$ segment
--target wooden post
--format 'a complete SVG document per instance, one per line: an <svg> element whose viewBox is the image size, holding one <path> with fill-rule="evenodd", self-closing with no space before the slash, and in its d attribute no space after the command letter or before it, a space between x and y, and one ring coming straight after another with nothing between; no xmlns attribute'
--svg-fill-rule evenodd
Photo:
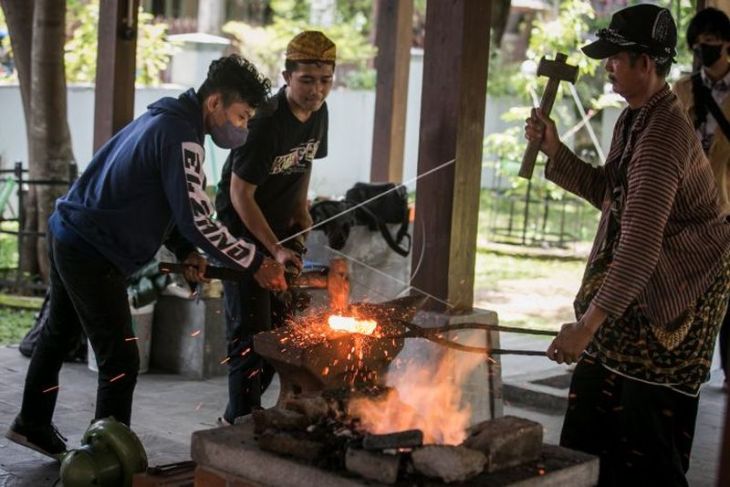
<svg viewBox="0 0 730 487"><path fill-rule="evenodd" d="M120 129L133 120L134 108L134 89L136 58L137 18L139 0L101 0L100 6L95 99L94 133L93 150L97 150Z"/></svg>
<svg viewBox="0 0 730 487"><path fill-rule="evenodd" d="M491 2L463 1L440 1L427 4L426 31L420 129L418 173L422 174L454 159L455 163L419 179L417 184L412 269L419 269L413 280L413 286L451 304L458 310L470 310L473 304L474 273L479 202L490 32Z"/></svg>
<svg viewBox="0 0 730 487"><path fill-rule="evenodd" d="M376 43L378 52L375 62L377 78L371 170L371 181L403 181L403 162L410 56L412 37L413 0L377 0Z"/></svg>

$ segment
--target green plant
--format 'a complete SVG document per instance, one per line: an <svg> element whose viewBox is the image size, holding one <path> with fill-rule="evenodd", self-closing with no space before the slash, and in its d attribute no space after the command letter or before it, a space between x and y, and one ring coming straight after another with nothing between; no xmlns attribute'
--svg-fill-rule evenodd
<svg viewBox="0 0 730 487"><path fill-rule="evenodd" d="M0 269L12 269L17 267L18 256L17 239L15 235L8 233L0 233ZM2 222L0 226L3 230L17 232L18 228L17 222Z"/></svg>
<svg viewBox="0 0 730 487"><path fill-rule="evenodd" d="M375 84L374 75L368 72L368 63L375 54L375 48L371 45L367 36L368 23L363 21L362 15L356 14L349 18L340 11L338 22L330 26L318 26L309 24L308 2L301 0L272 0L271 6L274 14L272 23L262 27L250 25L244 22L232 21L225 24L222 28L223 32L233 37L235 46L241 53L255 64L271 79L277 79L283 67L283 56L288 42L297 34L305 30L321 30L337 45L337 65L348 68L349 73L341 83L358 88L372 88Z"/></svg>
<svg viewBox="0 0 730 487"><path fill-rule="evenodd" d="M0 345L15 344L19 343L23 337L33 325L35 313L32 311L15 309L4 307L0 307Z"/></svg>
<svg viewBox="0 0 730 487"><path fill-rule="evenodd" d="M67 22L69 33L65 48L65 59L67 82L83 82L94 83L96 74L99 9L99 0L91 0L87 2L80 2L78 0L68 3ZM166 39L167 25L163 23L156 23L151 14L140 11L138 15L137 48L136 57L137 63L136 84L148 86L159 84L161 73L165 70L176 46Z"/></svg>
<svg viewBox="0 0 730 487"><path fill-rule="evenodd" d="M498 51L492 54L492 65L490 69L489 87L491 96L507 96L516 100L518 104L502 114L501 118L512 126L502 132L488 135L484 142L485 166L492 169L494 180L494 197L488 203L493 214L490 225L496 227L524 224L524 230L537 238L547 231L559 230L565 223L546 218L551 202L564 209L561 215L576 212L570 218L584 213L583 208L589 206L582 202L564 201L567 193L554 184L540 177L541 167L537 168L531 182L517 176L525 145L523 125L535 100L542 91L545 78L536 76L535 71L539 61L544 56L552 60L556 52L568 53L568 63L579 67L581 77L577 87L580 99L587 100L590 107L597 111L613 100L601 97L603 82L596 75L600 63L585 56L574 47L586 44L590 32L594 29L595 14L591 5L587 0L562 0L559 5L558 16L534 23L524 63L515 65L504 64ZM552 115L560 130L572 126L576 118L572 96L566 89L568 83L563 83L557 97ZM528 191L530 202L528 220L524 222L521 216L526 210L525 201ZM585 213L590 220L595 214L586 209ZM580 229L591 226L580 223ZM542 154L538 160L538 165L543 159ZM568 101L560 102L567 95ZM586 236L576 235L580 240Z"/></svg>
<svg viewBox="0 0 730 487"><path fill-rule="evenodd" d="M0 7L0 30L4 31L6 35L4 39L0 39L0 83L6 83L17 82L17 72L8 70L6 64L12 57L12 49L3 10Z"/></svg>

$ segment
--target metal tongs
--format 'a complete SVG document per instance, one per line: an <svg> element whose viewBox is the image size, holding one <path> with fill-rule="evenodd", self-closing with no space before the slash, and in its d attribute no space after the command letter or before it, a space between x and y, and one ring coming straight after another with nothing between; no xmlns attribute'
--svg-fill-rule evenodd
<svg viewBox="0 0 730 487"><path fill-rule="evenodd" d="M525 350L494 348L465 345L441 336L445 333L461 330L475 330L496 331L557 337L557 332L545 330L519 328L479 323L461 323L427 328L404 320L396 319L396 321L409 330L405 333L397 335L384 337L393 339L408 338L423 338L438 344L461 351L491 355L512 355L535 356L546 356L546 352L534 350Z"/></svg>

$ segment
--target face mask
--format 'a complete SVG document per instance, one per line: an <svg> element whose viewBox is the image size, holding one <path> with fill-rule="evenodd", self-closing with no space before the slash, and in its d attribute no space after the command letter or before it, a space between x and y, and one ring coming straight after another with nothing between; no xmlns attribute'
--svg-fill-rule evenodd
<svg viewBox="0 0 730 487"><path fill-rule="evenodd" d="M723 45L713 45L701 43L693 50L705 67L710 67L720 58L723 53Z"/></svg>
<svg viewBox="0 0 730 487"><path fill-rule="evenodd" d="M248 128L238 128L233 125L229 119L222 126L214 126L211 130L211 136L215 144L224 149L235 149L245 144L248 134Z"/></svg>

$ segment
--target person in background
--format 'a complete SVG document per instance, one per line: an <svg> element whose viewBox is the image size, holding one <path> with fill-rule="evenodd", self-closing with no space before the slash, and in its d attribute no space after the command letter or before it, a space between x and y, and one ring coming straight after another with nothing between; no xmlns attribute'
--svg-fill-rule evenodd
<svg viewBox="0 0 730 487"><path fill-rule="evenodd" d="M191 89L176 98L163 98L149 106L146 112L126 126L99 149L84 172L67 193L56 202L55 210L49 219L50 307L48 322L38 338L27 372L21 410L5 436L14 442L58 459L66 449L65 440L52 423L59 386L59 374L64 357L82 327L95 351L99 371L95 420L111 416L129 426L139 365L139 357L128 302L126 278L149 262L164 242L187 265L186 280L193 282L203 281L207 261L196 246L234 268L246 270L261 287L274 290L287 289L282 266L256 250L254 243L233 237L224 226L212 219L213 207L206 194L203 141L207 133L219 147L234 149L246 141L247 125L257 107L267 99L269 84L247 60L235 54L212 62L205 81L197 92Z"/></svg>
<svg viewBox="0 0 730 487"><path fill-rule="evenodd" d="M730 28L730 20L724 12L715 8L709 7L697 13L689 23L686 35L687 45L695 54L700 66L696 72L679 80L673 88L683 106L694 128L712 168L723 208L726 215L730 210ZM719 344L722 369L724 373L724 389L727 390L730 377L730 350L728 346L730 339L730 313L726 313L719 335Z"/></svg>
<svg viewBox="0 0 730 487"><path fill-rule="evenodd" d="M287 46L283 77L286 83L258 113L251 122L251 131L247 144L232 151L225 164L216 199L217 216L234 235L251 239L279 263L298 269L302 267L303 231L312 226L307 197L313 161L327 156L328 114L326 99L332 87L336 56L336 45L320 31L305 31L294 37ZM253 408L260 406L260 397L273 377L273 368L252 351L252 337L257 332L270 329L283 323L290 311L283 301L251 279L238 282L224 281L224 292L227 328L229 381L229 403L219 423L230 424L238 417L249 414ZM287 238L291 239L285 246L278 243Z"/></svg>
<svg viewBox="0 0 730 487"><path fill-rule="evenodd" d="M712 170L681 104L665 81L676 53L676 26L668 9L643 3L615 12L608 27L598 31L597 40L581 49L588 57L603 60L614 92L622 96L628 104L617 120L606 164L596 168L578 158L567 146L560 142L554 123L536 108L526 123L526 138L541 141L541 150L549 157L545 177L585 199L601 211L601 218L584 276L574 304L577 321L565 324L547 350L548 357L559 363L575 364L560 445L600 456L600 486L654 485L686 486L701 384L708 380L714 345L730 292L730 226L724 218Z"/></svg>

